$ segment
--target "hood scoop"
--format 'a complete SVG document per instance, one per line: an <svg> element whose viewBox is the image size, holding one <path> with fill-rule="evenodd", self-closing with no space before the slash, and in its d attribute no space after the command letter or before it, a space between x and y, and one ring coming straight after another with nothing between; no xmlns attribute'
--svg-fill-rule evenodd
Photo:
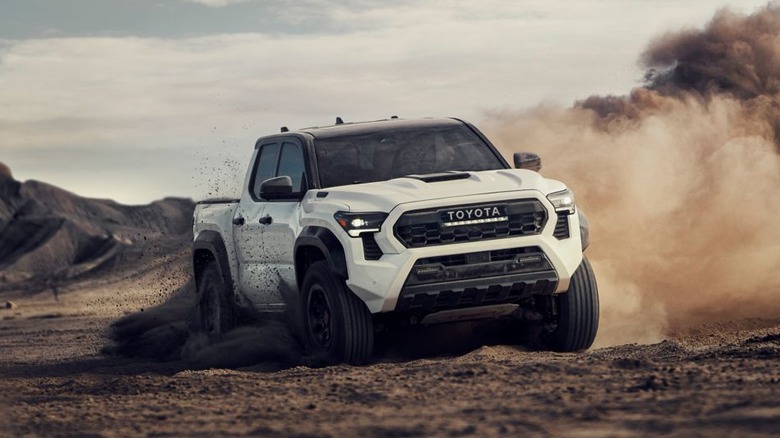
<svg viewBox="0 0 780 438"><path fill-rule="evenodd" d="M472 175L467 172L462 172L453 171L449 172L435 173L430 174L420 175L407 175L403 178L410 178L419 180L427 183L431 183L449 181L456 180L467 179Z"/></svg>

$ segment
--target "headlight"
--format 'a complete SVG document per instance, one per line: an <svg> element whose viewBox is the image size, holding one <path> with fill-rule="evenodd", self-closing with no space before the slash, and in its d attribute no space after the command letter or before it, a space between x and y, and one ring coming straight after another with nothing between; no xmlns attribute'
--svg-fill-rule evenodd
<svg viewBox="0 0 780 438"><path fill-rule="evenodd" d="M358 237L363 233L372 233L379 232L382 224L389 214L385 213L376 212L364 213L358 213L338 212L333 216L340 226L352 237Z"/></svg>
<svg viewBox="0 0 780 438"><path fill-rule="evenodd" d="M564 212L568 214L573 214L575 210L575 199L573 194L570 190L566 189L566 190L549 194L547 196L548 200L552 203L557 213L558 212Z"/></svg>

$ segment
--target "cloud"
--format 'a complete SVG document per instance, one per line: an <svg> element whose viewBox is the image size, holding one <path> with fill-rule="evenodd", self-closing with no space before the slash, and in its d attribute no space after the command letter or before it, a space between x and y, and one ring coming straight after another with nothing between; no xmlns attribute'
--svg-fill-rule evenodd
<svg viewBox="0 0 780 438"><path fill-rule="evenodd" d="M241 3L245 3L252 0L182 0L186 3L192 3L201 4L210 7L214 8L218 8Z"/></svg>
<svg viewBox="0 0 780 438"><path fill-rule="evenodd" d="M634 60L646 42L666 20L705 21L713 10L691 13L688 7L660 16L648 13L656 6L610 2L585 7L571 1L566 8L541 1L527 2L496 1L490 8L459 1L384 4L357 0L335 3L310 0L296 10L273 3L288 20L321 20L330 24L309 34L250 33L213 35L193 38L95 37L0 40L0 151L19 178L36 178L63 184L88 179L94 167L86 168L78 157L64 158L58 173L38 174L32 158L38 151L59 148L86 152L93 148L129 157L134 154L153 155L164 150L185 150L196 158L217 157L205 165L178 176L162 170L144 176L161 182L151 190L139 191L131 178L115 197L136 201L172 194L200 197L214 191L211 182L227 172L219 163L246 162L257 136L278 131L282 125L292 128L331 123L337 115L353 121L389 117L456 116L474 120L486 109L524 108L549 99L564 104L587 94L621 93L635 85L640 74ZM137 177L137 170L117 168L116 178ZM220 182L225 195L235 190L236 182ZM5 158L12 149L22 166ZM230 169L240 182L244 170ZM96 190L96 184L80 184L88 190Z"/></svg>

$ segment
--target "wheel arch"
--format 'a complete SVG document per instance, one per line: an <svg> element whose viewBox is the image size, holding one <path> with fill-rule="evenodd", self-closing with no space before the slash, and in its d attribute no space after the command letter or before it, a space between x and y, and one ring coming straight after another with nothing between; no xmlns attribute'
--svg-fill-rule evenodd
<svg viewBox="0 0 780 438"><path fill-rule="evenodd" d="M233 282L227 255L227 250L221 235L217 231L207 230L198 234L193 243L193 273L197 288L199 286L203 271L210 262L216 262L217 267L220 274L228 287L232 290L233 286Z"/></svg>
<svg viewBox="0 0 780 438"><path fill-rule="evenodd" d="M332 232L325 227L307 226L302 231L296 241L294 247L294 255L296 282L300 290L303 283L303 278L308 267L312 264L321 260L325 260L333 273L345 279L349 278L348 277L346 258L343 246Z"/></svg>

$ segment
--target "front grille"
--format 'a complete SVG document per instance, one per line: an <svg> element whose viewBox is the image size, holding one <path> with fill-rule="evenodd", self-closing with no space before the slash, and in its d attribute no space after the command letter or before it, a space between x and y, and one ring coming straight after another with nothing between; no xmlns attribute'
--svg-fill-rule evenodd
<svg viewBox="0 0 780 438"><path fill-rule="evenodd" d="M364 233L361 235L363 246L364 256L366 260L378 260L382 257L383 253L381 249L378 245L374 237L374 233Z"/></svg>
<svg viewBox="0 0 780 438"><path fill-rule="evenodd" d="M557 212L557 219L553 235L559 240L566 239L570 237L569 226L569 215L565 212Z"/></svg>
<svg viewBox="0 0 780 438"><path fill-rule="evenodd" d="M508 220L459 226L443 227L441 217L447 210L486 206L486 204L466 205L413 211L405 213L401 216L394 226L394 234L405 247L411 248L465 242L486 239L506 238L507 237L540 234L547 220L547 211L539 200L532 199L488 204L492 206L499 204L506 207L506 213Z"/></svg>

